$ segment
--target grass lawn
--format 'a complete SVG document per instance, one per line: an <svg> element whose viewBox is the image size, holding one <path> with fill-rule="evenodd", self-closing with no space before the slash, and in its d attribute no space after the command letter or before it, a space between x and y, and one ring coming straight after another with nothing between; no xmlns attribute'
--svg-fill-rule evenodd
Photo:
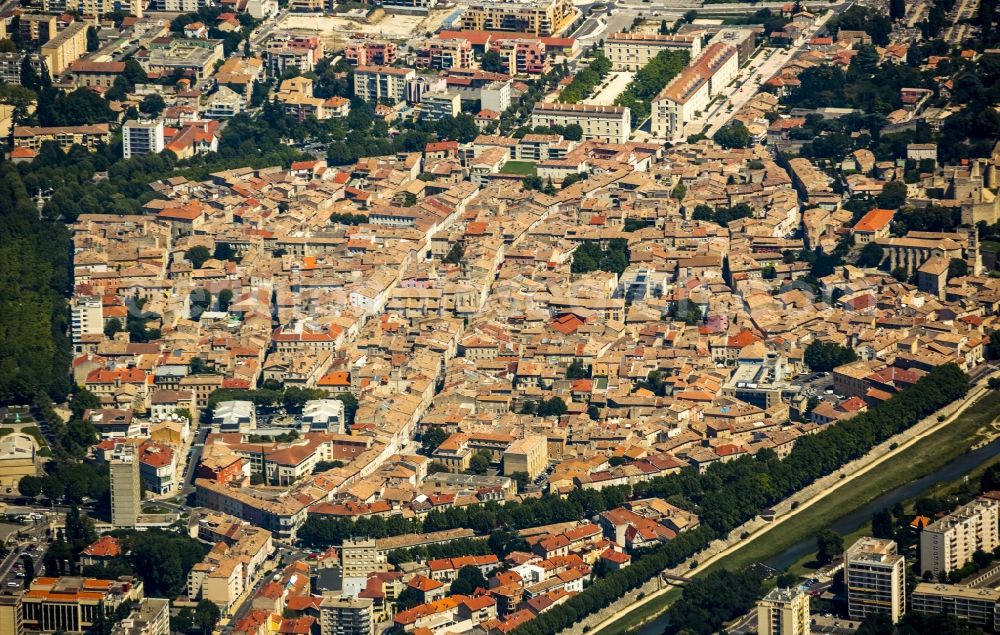
<svg viewBox="0 0 1000 635"><path fill-rule="evenodd" d="M763 562L830 525L833 521L876 498L885 492L937 470L969 450L979 439L979 432L1000 415L1000 390L988 393L947 427L921 440L843 487L836 490L777 527L778 531L758 534L740 549L710 565L707 571L723 568L733 570L758 562ZM667 609L681 594L677 589L621 616L614 626L601 630L599 635L617 635L626 632ZM790 567L794 573L806 574L810 571L811 554ZM940 483L920 496L938 494L953 484ZM845 546L867 529L863 527L844 539ZM985 465L970 473L969 478L976 478L985 469ZM1000 461L999 456L989 462Z"/></svg>
<svg viewBox="0 0 1000 635"><path fill-rule="evenodd" d="M537 174L536 163L529 161L509 161L499 170L503 174L514 174L524 176L534 176Z"/></svg>

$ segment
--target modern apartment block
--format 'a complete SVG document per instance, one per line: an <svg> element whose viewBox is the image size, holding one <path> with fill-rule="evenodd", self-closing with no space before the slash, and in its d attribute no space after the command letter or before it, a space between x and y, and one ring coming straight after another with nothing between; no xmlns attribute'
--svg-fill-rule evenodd
<svg viewBox="0 0 1000 635"><path fill-rule="evenodd" d="M395 102L400 102L405 98L406 94L407 81L415 79L416 75L414 69L379 66L360 66L355 69L354 78L354 91L356 96L372 103L385 99Z"/></svg>
<svg viewBox="0 0 1000 635"><path fill-rule="evenodd" d="M582 127L584 140L596 140L611 143L626 143L631 133L631 113L628 107L583 104L547 103L538 102L532 111L531 122L532 127L543 126L578 124Z"/></svg>
<svg viewBox="0 0 1000 635"><path fill-rule="evenodd" d="M110 479L112 523L113 527L135 527L141 511L141 481L138 450L137 445L130 443L118 445L109 463Z"/></svg>
<svg viewBox="0 0 1000 635"><path fill-rule="evenodd" d="M128 159L134 156L150 154L158 154L164 150L164 129L162 120L150 121L128 120L122 128L123 158Z"/></svg>
<svg viewBox="0 0 1000 635"><path fill-rule="evenodd" d="M87 25L81 22L73 22L41 46L41 54L47 65L50 75L54 78L58 77L69 68L70 64L87 54Z"/></svg>
<svg viewBox="0 0 1000 635"><path fill-rule="evenodd" d="M496 52L500 55L504 72L511 75L524 74L537 75L547 73L550 67L545 43L537 39L497 39L490 43L490 50Z"/></svg>
<svg viewBox="0 0 1000 635"><path fill-rule="evenodd" d="M804 592L795 588L774 588L763 599L758 602L757 612L758 622L757 631L758 635L810 635L810 625L809 596Z"/></svg>
<svg viewBox="0 0 1000 635"><path fill-rule="evenodd" d="M739 73L738 57L736 48L722 43L715 43L708 46L700 56L669 82L653 101L651 111L651 132L653 137L671 140L679 140L683 135L685 125L708 107L711 98L720 92Z"/></svg>
<svg viewBox="0 0 1000 635"><path fill-rule="evenodd" d="M985 626L996 631L1000 623L1000 615L997 611L997 605L1000 601L1000 590L988 588L974 588L966 586L931 583L919 583L911 594L911 610L919 612L933 614L951 614L978 626Z"/></svg>
<svg viewBox="0 0 1000 635"><path fill-rule="evenodd" d="M1000 502L988 499L977 499L959 508L951 514L932 523L923 529L920 538L920 572L929 572L936 576L949 573L960 568L971 560L974 552L980 549L988 553L993 551L1000 543L998 536L998 514Z"/></svg>
<svg viewBox="0 0 1000 635"><path fill-rule="evenodd" d="M71 309L71 336L73 344L77 351L81 351L82 341L86 335L103 336L103 306L101 297L89 296L83 296L75 298Z"/></svg>
<svg viewBox="0 0 1000 635"><path fill-rule="evenodd" d="M862 620L873 613L886 613L894 623L898 622L906 610L905 597L905 558L897 552L897 544L891 540L862 537L845 552L845 584L847 591L849 617L853 620Z"/></svg>
<svg viewBox="0 0 1000 635"><path fill-rule="evenodd" d="M696 35L668 35L637 33L617 33L606 39L604 45L604 53L612 64L612 69L616 71L637 71L645 66L662 51L669 50L688 51L690 60L697 58L701 51L701 38Z"/></svg>
<svg viewBox="0 0 1000 635"><path fill-rule="evenodd" d="M343 597L337 594L324 594L320 607L320 635L369 635L374 632L374 623L373 600L369 598L361 598Z"/></svg>
<svg viewBox="0 0 1000 635"><path fill-rule="evenodd" d="M447 70L453 68L471 68L473 59L473 48L469 40L461 38L450 38L446 39L435 39L428 42L423 49L417 52L415 62L416 68L429 68L437 70Z"/></svg>
<svg viewBox="0 0 1000 635"><path fill-rule="evenodd" d="M374 539L344 540L341 549L341 561L343 581L343 591L345 595L355 596L366 586L368 574L390 570L385 554L381 554Z"/></svg>
<svg viewBox="0 0 1000 635"><path fill-rule="evenodd" d="M538 36L550 36L559 34L574 20L575 11L571 0L538 0L524 3L499 1L493 2L476 2L469 5L462 15L462 30L509 31L523 32Z"/></svg>

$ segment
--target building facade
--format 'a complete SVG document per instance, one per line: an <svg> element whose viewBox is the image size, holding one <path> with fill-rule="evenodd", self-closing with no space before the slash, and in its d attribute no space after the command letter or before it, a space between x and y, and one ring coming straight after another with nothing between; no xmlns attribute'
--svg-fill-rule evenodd
<svg viewBox="0 0 1000 635"><path fill-rule="evenodd" d="M532 112L531 123L532 127L557 125L564 126L575 124L580 125L583 131L583 139L603 141L609 143L627 143L631 133L631 113L628 107L582 104L547 103L536 103Z"/></svg>
<svg viewBox="0 0 1000 635"><path fill-rule="evenodd" d="M617 33L605 40L604 53L612 64L612 69L616 71L637 71L645 66L662 51L669 50L687 51L690 59L695 59L701 53L701 38L696 35L669 35L634 33Z"/></svg>
<svg viewBox="0 0 1000 635"><path fill-rule="evenodd" d="M889 616L893 623L898 622L906 610L905 595L905 558L897 552L896 542L889 540L864 537L854 543L844 554L845 565L844 570L850 620L863 620L873 613L883 613Z"/></svg>
<svg viewBox="0 0 1000 635"><path fill-rule="evenodd" d="M126 443L118 446L113 454L109 464L111 497L112 525L116 527L135 527L141 512L141 480L138 449L134 444Z"/></svg>
<svg viewBox="0 0 1000 635"><path fill-rule="evenodd" d="M737 51L734 47L721 43L716 43L707 47L703 53L665 86L661 92L653 101L651 111L651 132L654 137L670 140L677 140L683 137L685 125L695 118L707 108L712 98L722 90L736 75L739 69Z"/></svg>
<svg viewBox="0 0 1000 635"><path fill-rule="evenodd" d="M534 2L519 3L498 1L494 2L477 2L469 5L462 15L462 30L509 31L523 32L538 36L548 36L557 35L572 23L576 12L571 0L538 0Z"/></svg>
<svg viewBox="0 0 1000 635"><path fill-rule="evenodd" d="M977 549L990 553L999 546L998 539L998 502L990 499L977 499L961 507L954 512L930 524L922 530L920 538L920 567L921 573L929 572L936 576L949 573L960 568L970 561Z"/></svg>
<svg viewBox="0 0 1000 635"><path fill-rule="evenodd" d="M160 153L164 148L164 128L162 120L150 121L129 120L123 125L122 132L123 158L128 159L134 156Z"/></svg>
<svg viewBox="0 0 1000 635"><path fill-rule="evenodd" d="M395 102L403 101L406 95L407 82L414 79L417 75L413 69L397 68L381 66L358 66L354 74L354 91L356 96L369 102L373 103L383 99Z"/></svg>
<svg viewBox="0 0 1000 635"><path fill-rule="evenodd" d="M809 596L803 591L793 588L786 589L780 588L774 588L763 599L758 602L757 612L758 622L757 631L758 635L810 635L810 625Z"/></svg>

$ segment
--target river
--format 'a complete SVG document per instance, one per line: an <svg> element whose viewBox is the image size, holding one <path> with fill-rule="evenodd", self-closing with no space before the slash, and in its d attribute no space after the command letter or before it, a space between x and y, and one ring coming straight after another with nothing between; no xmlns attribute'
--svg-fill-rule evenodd
<svg viewBox="0 0 1000 635"><path fill-rule="evenodd" d="M868 503L842 516L830 524L829 528L843 536L852 533L871 520L874 513L903 501L914 498L941 481L952 481L975 469L1000 452L1000 438L987 445L959 456L951 462L932 473L891 490ZM795 544L788 549L766 561L767 565L779 570L785 569L816 549L815 538L809 538ZM652 621L631 632L637 635L661 635L669 622L669 610Z"/></svg>

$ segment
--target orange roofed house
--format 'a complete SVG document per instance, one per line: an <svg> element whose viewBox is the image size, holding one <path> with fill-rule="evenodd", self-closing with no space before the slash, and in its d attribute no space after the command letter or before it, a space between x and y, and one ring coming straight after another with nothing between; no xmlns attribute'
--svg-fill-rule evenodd
<svg viewBox="0 0 1000 635"><path fill-rule="evenodd" d="M855 242L863 245L888 236L891 222L896 211L885 209L873 209L864 215L853 228Z"/></svg>
<svg viewBox="0 0 1000 635"><path fill-rule="evenodd" d="M36 578L22 596L23 624L26 631L81 633L93 626L100 612L110 613L126 602L139 602L144 599L143 584L140 579L125 575L115 580L111 580L65 576Z"/></svg>

